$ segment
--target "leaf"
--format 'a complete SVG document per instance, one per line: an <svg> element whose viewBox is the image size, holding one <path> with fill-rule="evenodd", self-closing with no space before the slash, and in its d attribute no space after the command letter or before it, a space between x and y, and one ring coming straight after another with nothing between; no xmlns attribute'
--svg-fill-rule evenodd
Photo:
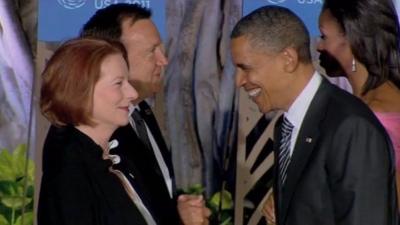
<svg viewBox="0 0 400 225"><path fill-rule="evenodd" d="M26 152L27 148L25 144L19 144L14 150L12 154L12 156L14 172L16 176L16 178L23 177L25 176L26 159L27 157Z"/></svg>
<svg viewBox="0 0 400 225"><path fill-rule="evenodd" d="M23 183L19 182L11 181L0 181L0 199L6 197L19 197L21 198L25 195L23 187Z"/></svg>
<svg viewBox="0 0 400 225"><path fill-rule="evenodd" d="M4 197L1 199L1 203L10 208L19 209L28 204L32 201L32 198L25 198L25 202L23 198L24 197L18 196L6 196L8 197Z"/></svg>
<svg viewBox="0 0 400 225"><path fill-rule="evenodd" d="M231 225L232 224L231 219L233 218L229 217L227 219L223 221L220 225Z"/></svg>
<svg viewBox="0 0 400 225"><path fill-rule="evenodd" d="M15 181L15 174L13 170L13 162L12 155L5 149L3 149L0 153L0 180L8 180Z"/></svg>
<svg viewBox="0 0 400 225"><path fill-rule="evenodd" d="M27 212L17 218L15 223L13 224L16 225L32 225L33 223L33 213L31 212ZM23 224L22 223L22 218L24 219Z"/></svg>
<svg viewBox="0 0 400 225"><path fill-rule="evenodd" d="M191 186L185 191L186 194L201 195L203 194L204 190L204 189L201 184L195 184Z"/></svg>
<svg viewBox="0 0 400 225"><path fill-rule="evenodd" d="M33 224L33 215L32 210L33 206L34 180L34 162L27 157L27 148L25 144L20 144L11 153L6 149L0 150L0 208L4 214L0 216L0 225L31 225ZM7 218L11 218L12 209L18 210L17 216L19 212L25 206L25 212L24 217L19 216L16 220L14 224L10 224L7 220ZM24 221L22 224L22 217Z"/></svg>
<svg viewBox="0 0 400 225"><path fill-rule="evenodd" d="M6 218L2 215L0 213L0 225L10 225Z"/></svg>
<svg viewBox="0 0 400 225"><path fill-rule="evenodd" d="M34 183L34 172L35 166L34 168L34 163L31 159L27 158L27 146L24 144L19 144L15 149L13 153L13 161L17 178L22 177L27 177L28 186L29 185L33 185Z"/></svg>
<svg viewBox="0 0 400 225"><path fill-rule="evenodd" d="M222 193L222 204L221 208L222 210L231 209L233 208L233 202L231 194L227 191L225 189ZM219 206L221 197L221 192L216 192L211 198L210 203L212 206L217 208L218 210Z"/></svg>
<svg viewBox="0 0 400 225"><path fill-rule="evenodd" d="M27 159L27 148L25 144L19 144L14 150L11 155L7 149L2 149L0 153L0 181L5 180L16 181L27 176L28 180L28 185L34 183L34 163L31 159ZM27 174L25 173L27 168ZM25 164L28 163L28 165ZM25 167L28 166L28 168Z"/></svg>
<svg viewBox="0 0 400 225"><path fill-rule="evenodd" d="M11 195L12 191L13 193L14 186L16 186L16 182L12 181L0 181L0 198L1 198L5 195Z"/></svg>
<svg viewBox="0 0 400 225"><path fill-rule="evenodd" d="M33 197L34 195L34 186L33 185L29 185L27 188L25 195L27 197Z"/></svg>
<svg viewBox="0 0 400 225"><path fill-rule="evenodd" d="M34 181L35 167L33 160L28 159L28 164L27 175L26 173L28 180L28 185L32 185L32 186L34 185Z"/></svg>

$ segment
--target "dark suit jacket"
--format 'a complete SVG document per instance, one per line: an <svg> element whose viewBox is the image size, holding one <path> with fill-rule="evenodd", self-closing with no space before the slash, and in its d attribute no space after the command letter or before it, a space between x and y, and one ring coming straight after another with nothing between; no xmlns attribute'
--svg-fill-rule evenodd
<svg viewBox="0 0 400 225"><path fill-rule="evenodd" d="M177 210L177 205L175 195L172 199L170 196L161 171L152 149L147 149L138 137L135 131L129 123L128 125L117 129L111 138L118 140L119 144L116 148L111 150L112 153L120 155L124 159L126 159L125 162L130 164L130 170L122 170L126 173L132 173L141 187L140 195L142 198L145 204L159 225L169 225L180 224L180 221ZM149 106L144 101L139 104L141 116L145 121L155 139L167 165L172 178L174 177L172 166L170 153L166 145L156 120Z"/></svg>
<svg viewBox="0 0 400 225"><path fill-rule="evenodd" d="M276 204L278 225L363 225L367 224L382 225L397 225L397 216L394 159L389 140L383 128L368 107L355 97L334 86L324 79L312 101L301 126L287 173L287 178L284 187L280 187L276 178L274 184L274 196ZM282 117L275 127L275 149L277 149L281 136L280 128ZM275 169L275 179L278 175L279 170ZM276 150L275 159L279 158ZM275 166L279 162L275 160Z"/></svg>
<svg viewBox="0 0 400 225"><path fill-rule="evenodd" d="M90 138L73 127L68 127L58 128L51 126L44 145L43 154L43 174L40 193L38 209L38 225L45 225L145 225L146 223L133 202L125 191L121 182L117 176L109 172L109 167L113 164L108 160L102 160L102 149L96 144Z"/></svg>

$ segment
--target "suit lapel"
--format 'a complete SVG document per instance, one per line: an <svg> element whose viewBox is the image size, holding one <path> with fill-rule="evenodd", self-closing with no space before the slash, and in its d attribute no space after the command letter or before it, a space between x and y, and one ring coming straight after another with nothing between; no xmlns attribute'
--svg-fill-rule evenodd
<svg viewBox="0 0 400 225"><path fill-rule="evenodd" d="M122 172L129 181L142 200L144 204L153 215L151 200L149 199L150 193L147 192L144 180L145 176L151 176L154 182L149 185L158 185L163 181L161 172L155 169L156 164L151 160L151 156L148 155L148 151L135 132L130 124L127 125L116 130L111 139L115 139L119 142L118 146L110 150L110 154L115 154L121 156L121 162L112 166L113 168Z"/></svg>
<svg viewBox="0 0 400 225"><path fill-rule="evenodd" d="M325 117L327 106L326 108L328 94L329 84L324 78L312 101L303 120L296 142L291 161L288 168L286 182L281 194L282 200L281 205L282 225L286 219L288 209L297 185L309 161L319 137L321 120Z"/></svg>

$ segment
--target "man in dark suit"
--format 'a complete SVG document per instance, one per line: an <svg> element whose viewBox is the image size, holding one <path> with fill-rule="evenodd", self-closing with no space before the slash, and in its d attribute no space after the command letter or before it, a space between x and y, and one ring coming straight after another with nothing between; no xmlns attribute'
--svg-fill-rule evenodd
<svg viewBox="0 0 400 225"><path fill-rule="evenodd" d="M113 4L96 12L83 27L81 36L86 37L105 38L118 40L123 43L128 53L129 69L129 77L132 84L138 92L139 97L130 110L130 124L117 130L111 137L119 142L110 152L121 157L119 168L125 175L138 193L143 203L151 213L158 224L162 225L179 224L204 224L208 223L207 217L209 213L201 196L183 195L176 199L174 176L170 152L165 142L155 117L147 101L151 101L155 94L162 89L163 69L168 63L158 31L151 19L151 11L137 4L124 4Z"/></svg>
<svg viewBox="0 0 400 225"><path fill-rule="evenodd" d="M233 60L237 68L237 85L244 88L263 113L275 110L284 110L283 114L276 124L274 135L275 165L274 188L275 218L267 222L282 225L354 225L369 224L392 225L397 224L397 216L393 152L390 142L383 128L368 107L355 97L332 85L314 70L311 60L309 45L309 34L304 24L296 15L286 8L275 6L267 6L256 10L240 20L231 33L231 47Z"/></svg>

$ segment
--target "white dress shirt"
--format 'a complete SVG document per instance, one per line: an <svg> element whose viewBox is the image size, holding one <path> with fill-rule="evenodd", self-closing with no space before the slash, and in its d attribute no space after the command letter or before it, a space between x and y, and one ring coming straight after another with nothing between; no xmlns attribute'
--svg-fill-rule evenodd
<svg viewBox="0 0 400 225"><path fill-rule="evenodd" d="M159 148L157 143L156 142L154 137L145 121L144 121L146 128L147 133L152 147L157 160L159 166L163 175L164 180L168 189L171 199L172 197L172 180L167 166ZM131 116L129 116L129 122L135 131L136 132L137 132L135 123ZM129 115L136 109L140 111L140 109L137 105L133 106L133 104L130 108L130 112Z"/></svg>
<svg viewBox="0 0 400 225"><path fill-rule="evenodd" d="M314 72L312 77L306 86L298 96L290 107L288 111L284 113L284 116L291 122L294 127L292 131L290 146L290 156L292 156L299 132L306 113L322 81L322 77L318 72Z"/></svg>

